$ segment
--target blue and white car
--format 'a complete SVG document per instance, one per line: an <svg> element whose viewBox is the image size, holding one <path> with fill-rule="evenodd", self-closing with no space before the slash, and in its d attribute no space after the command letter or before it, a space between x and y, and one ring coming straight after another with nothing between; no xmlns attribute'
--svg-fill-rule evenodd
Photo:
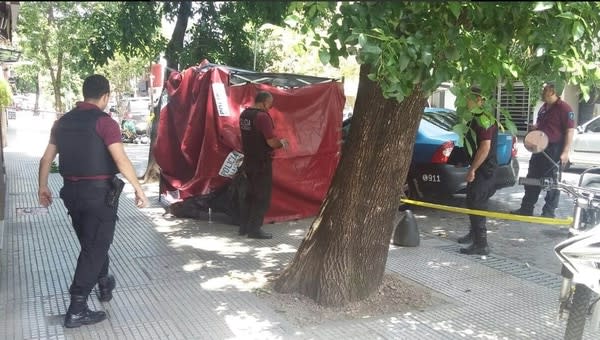
<svg viewBox="0 0 600 340"><path fill-rule="evenodd" d="M459 136L451 130L457 121L457 115L455 111L442 108L425 108L424 113L417 132L412 161L407 180L411 196L421 198L436 195L450 195L464 193L467 185L466 178L469 164L457 162L451 158L453 150L458 147ZM497 149L498 169L495 177L497 189L513 186L518 181L519 164L516 158L516 137L508 133L498 131Z"/></svg>
<svg viewBox="0 0 600 340"><path fill-rule="evenodd" d="M457 121L457 115L455 111L443 108L425 108L424 113L417 132L410 169L407 177L408 193L411 198L419 198L438 196L446 196L465 193L467 184L466 180L469 164L465 163L460 163L450 157L458 146L459 136L451 130ZM518 181L519 165L516 155L516 137L508 133L498 132L497 153L499 167L496 176L496 189L513 186ZM346 136L349 128L351 118L344 121L343 128L344 136Z"/></svg>

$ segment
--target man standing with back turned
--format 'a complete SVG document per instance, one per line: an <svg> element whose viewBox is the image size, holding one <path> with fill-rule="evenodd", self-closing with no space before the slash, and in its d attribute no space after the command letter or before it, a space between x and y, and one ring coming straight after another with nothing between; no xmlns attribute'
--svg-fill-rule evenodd
<svg viewBox="0 0 600 340"><path fill-rule="evenodd" d="M273 238L271 234L264 232L261 228L265 214L270 206L272 183L272 149L286 148L288 144L287 140L276 138L273 133L273 121L268 112L273 105L273 96L267 92L258 92L255 98L255 103L253 107L247 108L241 113L239 121L241 133L244 158L241 170L241 175L247 177L245 182L246 188L245 193L240 196L240 224L239 235L248 234L248 238L265 239Z"/></svg>
<svg viewBox="0 0 600 340"><path fill-rule="evenodd" d="M530 159L528 173L526 177L538 179L544 177L551 177L556 181L558 168L552 162L559 163L559 166L565 166L569 159L569 152L574 134L574 113L569 104L565 102L557 95L554 84L546 84L543 89L542 96L544 103L538 112L537 123L531 128L534 130L542 130L548 137L549 143L544 153L533 154ZM525 192L520 209L512 211L513 214L517 214L530 216L533 215L534 207L539 197L541 190L540 186L534 186L524 185ZM558 205L560 192L558 189L552 189L547 191L545 198L545 203L542 209L541 217L555 218L555 211ZM552 161L547 158L546 155L550 157Z"/></svg>
<svg viewBox="0 0 600 340"><path fill-rule="evenodd" d="M110 195L120 180L115 180L115 175L120 172L134 186L136 205L141 208L147 205L147 199L137 179L135 171L124 150L118 124L105 111L110 95L110 88L108 80L100 75L92 75L85 79L83 85L84 101L77 103L75 108L56 121L51 131L50 140L39 164L39 186L38 195L40 204L46 207L52 203L52 194L48 187L48 180L51 163L59 154L59 171L65 182L60 194L71 218L73 226L81 247L72 283L69 289L71 299L64 321L65 327L71 328L98 323L107 318L104 311L92 311L88 308L87 299L94 286L98 284L100 301L107 302L112 299L112 292L116 285L116 281L113 275L109 275L109 261L108 252L114 236L118 205L118 193L115 200L110 200Z"/></svg>

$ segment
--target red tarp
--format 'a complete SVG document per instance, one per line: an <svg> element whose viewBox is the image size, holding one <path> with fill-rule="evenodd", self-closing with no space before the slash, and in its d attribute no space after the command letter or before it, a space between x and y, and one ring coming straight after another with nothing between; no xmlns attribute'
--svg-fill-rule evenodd
<svg viewBox="0 0 600 340"><path fill-rule="evenodd" d="M275 151L273 157L273 187L271 205L265 217L265 223L297 219L316 215L328 189L339 159L340 149L342 112L345 102L342 84L335 81L288 89L253 83L236 86L229 86L229 70L225 67L190 68L180 73L173 72L167 81L168 104L161 110L154 155L160 168L163 182L162 194L167 190L179 190L180 199L209 194L232 180L218 174L228 154L233 150L241 152L241 140L238 122L240 113L244 108L252 105L256 92L262 90L270 92L274 99L274 106L270 111L275 127L275 136L289 139L290 145L287 151L280 149ZM229 116L223 115L223 107L218 108L215 96L223 86L226 95L224 99L228 104Z"/></svg>

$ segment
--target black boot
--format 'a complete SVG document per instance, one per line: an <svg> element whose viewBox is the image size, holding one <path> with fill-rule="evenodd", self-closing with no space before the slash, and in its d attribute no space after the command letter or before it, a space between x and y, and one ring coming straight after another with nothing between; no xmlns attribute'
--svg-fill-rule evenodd
<svg viewBox="0 0 600 340"><path fill-rule="evenodd" d="M112 298L113 297L112 292L116 286L116 280L113 275L107 275L107 276L98 280L99 295L98 297L99 301L104 302L109 302Z"/></svg>
<svg viewBox="0 0 600 340"><path fill-rule="evenodd" d="M248 233L248 238L259 239L271 239L273 234L265 232L261 229L257 229L259 230L253 231Z"/></svg>
<svg viewBox="0 0 600 340"><path fill-rule="evenodd" d="M511 214L521 215L528 216L533 216L533 208L530 209L521 207L520 209L510 211Z"/></svg>
<svg viewBox="0 0 600 340"><path fill-rule="evenodd" d="M74 328L79 327L83 325L89 325L97 323L102 321L106 319L106 313L102 311L92 311L88 308L87 303L87 296L71 295L71 300L70 305L65 317L64 324L65 328Z"/></svg>
<svg viewBox="0 0 600 340"><path fill-rule="evenodd" d="M458 238L457 241L460 244L465 244L472 243L473 241L473 236L471 231L469 231L469 233L463 236Z"/></svg>
<svg viewBox="0 0 600 340"><path fill-rule="evenodd" d="M542 210L542 212L540 216L543 217L552 218L556 218L555 211L555 209L551 208L547 208L545 205Z"/></svg>
<svg viewBox="0 0 600 340"><path fill-rule="evenodd" d="M466 248L461 248L460 251L461 254L474 255L488 255L490 251L489 252L489 247L487 243L487 233L486 228L482 230L478 230L473 233L473 244Z"/></svg>

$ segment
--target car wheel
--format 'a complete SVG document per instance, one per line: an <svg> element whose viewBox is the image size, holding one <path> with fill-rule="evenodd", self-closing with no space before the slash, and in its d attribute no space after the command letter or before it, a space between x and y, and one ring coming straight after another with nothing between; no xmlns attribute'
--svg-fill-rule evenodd
<svg viewBox="0 0 600 340"><path fill-rule="evenodd" d="M405 184L403 189L404 191L405 196L409 199L416 200L422 199L423 198L418 189L416 184L412 182L410 178L409 178Z"/></svg>

